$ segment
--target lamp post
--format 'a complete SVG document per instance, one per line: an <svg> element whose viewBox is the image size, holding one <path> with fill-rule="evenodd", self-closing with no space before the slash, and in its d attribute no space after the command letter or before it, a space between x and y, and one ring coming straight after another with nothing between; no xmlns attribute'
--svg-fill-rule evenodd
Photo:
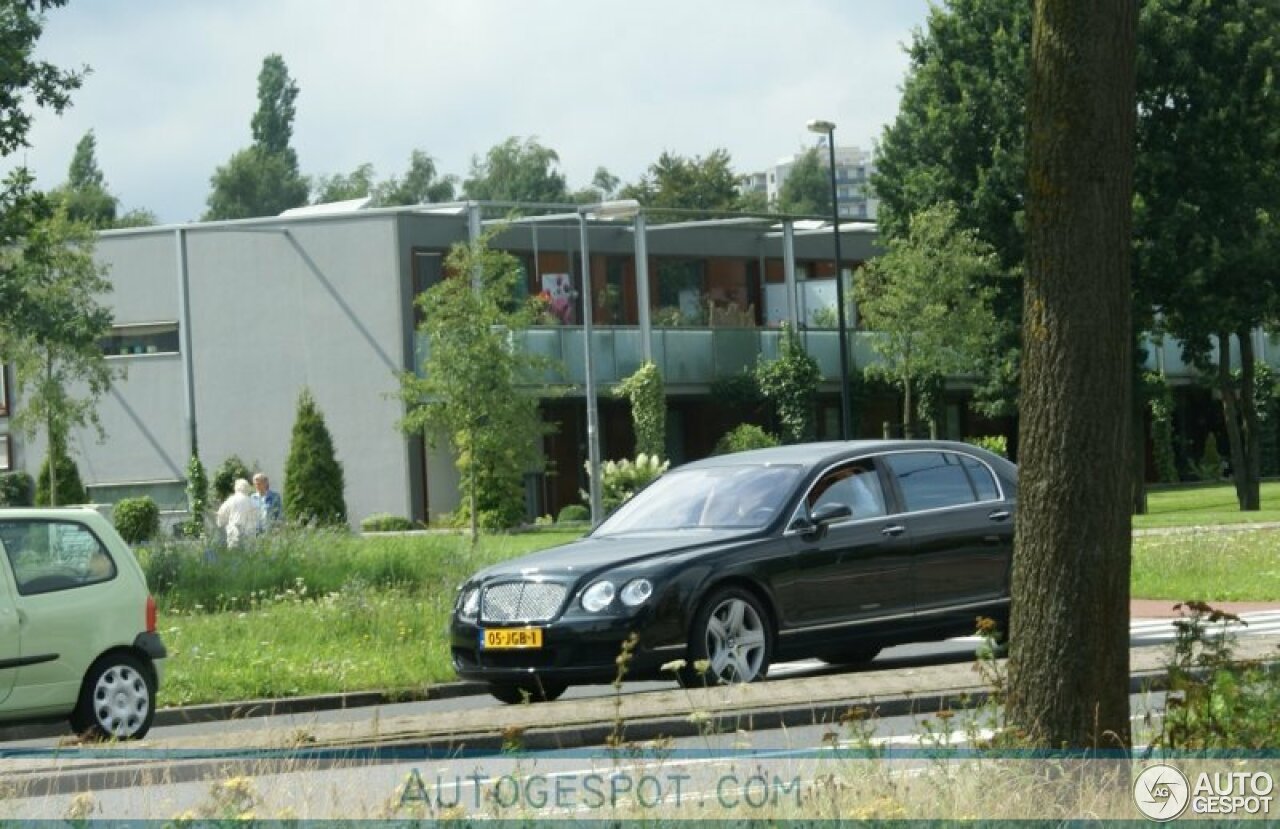
<svg viewBox="0 0 1280 829"><path fill-rule="evenodd" d="M843 275L841 269L841 243L834 140L835 123L816 119L808 122L807 127L809 131L826 135L829 151L833 230L834 234L834 258L837 300L837 320L841 383L841 438L847 440L852 437L851 398L848 359L848 346L846 326L846 307Z"/></svg>
<svg viewBox="0 0 1280 829"><path fill-rule="evenodd" d="M634 200L617 200L579 208L577 214L579 224L582 265L583 321L583 340L589 475L589 497L592 529L603 520L601 488L601 465L598 414L591 339L594 301L591 285L589 244L587 228L588 214L600 219L627 218L637 215L640 211L640 204Z"/></svg>

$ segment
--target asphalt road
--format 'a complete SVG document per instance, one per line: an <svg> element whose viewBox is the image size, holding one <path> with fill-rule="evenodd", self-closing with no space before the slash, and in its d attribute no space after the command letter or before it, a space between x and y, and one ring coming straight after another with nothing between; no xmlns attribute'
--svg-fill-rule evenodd
<svg viewBox="0 0 1280 829"><path fill-rule="evenodd" d="M364 721L408 715L446 715L450 712L478 709L500 705L486 693L432 701L414 702L189 724L152 728L150 740L169 740L192 736L257 731L269 729L305 730L317 724ZM769 676L769 682L784 682L790 678L903 669L931 665L955 665L957 671L970 672L978 641L977 637L962 637L941 642L905 645L886 649L870 664L862 668L833 667L814 659L772 666ZM1167 645L1174 637L1170 620L1134 620L1131 625L1131 647ZM1280 611L1245 614L1249 626L1237 631L1237 635L1257 635L1280 632ZM612 686L576 686L566 692L564 699L584 699L610 696L617 693ZM4 741L0 730L0 744L7 748L55 748L64 737L53 737ZM623 684L621 694L674 688L672 682L633 682Z"/></svg>

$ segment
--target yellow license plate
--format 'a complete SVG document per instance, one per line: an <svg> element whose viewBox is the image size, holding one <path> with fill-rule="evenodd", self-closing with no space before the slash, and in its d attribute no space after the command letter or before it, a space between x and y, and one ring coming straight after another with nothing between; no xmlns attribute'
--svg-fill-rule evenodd
<svg viewBox="0 0 1280 829"><path fill-rule="evenodd" d="M538 649L542 647L542 630L537 628L515 628L513 629L487 629L481 631L481 648L486 649Z"/></svg>

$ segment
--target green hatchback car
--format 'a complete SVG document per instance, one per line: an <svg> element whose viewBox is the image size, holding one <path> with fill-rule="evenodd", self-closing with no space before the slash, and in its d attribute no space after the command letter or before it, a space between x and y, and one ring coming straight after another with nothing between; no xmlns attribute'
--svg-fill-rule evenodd
<svg viewBox="0 0 1280 829"><path fill-rule="evenodd" d="M68 719L77 733L120 739L137 739L147 734L155 715L156 697L166 651L156 630L156 609L142 570L128 546L105 518L88 508L0 509L0 724Z"/></svg>

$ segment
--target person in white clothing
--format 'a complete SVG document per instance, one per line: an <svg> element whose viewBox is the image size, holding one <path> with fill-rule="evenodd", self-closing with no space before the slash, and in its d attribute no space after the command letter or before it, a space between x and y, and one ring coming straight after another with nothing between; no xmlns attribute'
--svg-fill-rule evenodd
<svg viewBox="0 0 1280 829"><path fill-rule="evenodd" d="M246 479L236 479L233 493L220 506L217 515L216 522L219 527L225 528L227 545L232 548L238 546L256 533L259 524L260 512L250 496L252 488Z"/></svg>

